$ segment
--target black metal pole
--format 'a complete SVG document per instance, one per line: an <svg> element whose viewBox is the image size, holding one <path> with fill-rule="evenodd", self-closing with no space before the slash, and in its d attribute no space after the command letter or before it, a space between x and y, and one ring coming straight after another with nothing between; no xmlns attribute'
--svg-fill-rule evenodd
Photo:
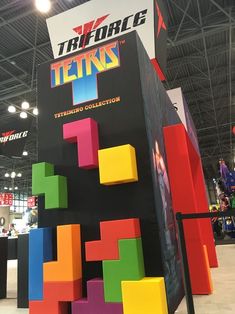
<svg viewBox="0 0 235 314"><path fill-rule="evenodd" d="M178 228L178 233L180 245L181 257L182 257L183 273L184 286L187 309L188 314L195 314L194 304L193 300L191 284L190 277L188 262L186 246L185 239L183 223L182 218L182 213L178 213L177 212L176 217Z"/></svg>

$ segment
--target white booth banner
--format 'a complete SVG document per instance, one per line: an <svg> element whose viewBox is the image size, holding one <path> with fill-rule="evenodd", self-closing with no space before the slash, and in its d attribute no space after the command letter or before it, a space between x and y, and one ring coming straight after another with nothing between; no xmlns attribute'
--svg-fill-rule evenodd
<svg viewBox="0 0 235 314"><path fill-rule="evenodd" d="M161 38L161 33L166 33L165 13L163 13L161 0L110 0L92 0L62 13L47 19L47 24L54 57L55 59L83 49L103 42L107 40L135 30L137 31L151 60L156 58L155 48L157 39ZM167 35L163 34L164 38Z"/></svg>

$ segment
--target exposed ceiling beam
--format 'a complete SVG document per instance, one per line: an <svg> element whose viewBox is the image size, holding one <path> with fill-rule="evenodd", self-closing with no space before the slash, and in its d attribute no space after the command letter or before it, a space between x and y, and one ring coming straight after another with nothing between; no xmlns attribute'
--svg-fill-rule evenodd
<svg viewBox="0 0 235 314"><path fill-rule="evenodd" d="M229 13L215 1L213 0L211 0L209 1L213 4L222 12L228 17L231 22L235 22L235 20L231 15L231 10L230 12L230 13Z"/></svg>

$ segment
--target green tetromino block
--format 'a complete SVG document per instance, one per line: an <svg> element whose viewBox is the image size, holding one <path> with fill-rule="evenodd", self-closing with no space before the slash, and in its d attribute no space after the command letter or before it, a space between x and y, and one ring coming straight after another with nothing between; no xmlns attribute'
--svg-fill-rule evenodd
<svg viewBox="0 0 235 314"><path fill-rule="evenodd" d="M54 175L54 165L49 163L43 162L41 163L37 163L32 166L32 195L40 195L45 194L45 209L62 208L68 208L67 187L67 178L63 176Z"/></svg>
<svg viewBox="0 0 235 314"><path fill-rule="evenodd" d="M105 302L122 302L121 281L126 280L138 280L142 279L145 275L143 254L141 238L135 238L133 239L126 239L118 241L119 247L119 252L120 260L106 260L102 262L103 266L104 288Z"/></svg>

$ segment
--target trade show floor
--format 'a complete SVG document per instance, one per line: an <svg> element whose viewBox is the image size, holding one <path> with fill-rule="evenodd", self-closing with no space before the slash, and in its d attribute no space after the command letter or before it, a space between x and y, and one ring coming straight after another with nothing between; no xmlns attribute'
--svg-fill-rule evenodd
<svg viewBox="0 0 235 314"><path fill-rule="evenodd" d="M216 247L219 263L219 268L212 269L212 276L214 287L214 291L212 295L206 296L194 296L195 314L230 314L234 313L235 305L235 296L234 298L235 290L235 245L220 245ZM184 299L175 313L180 314L187 314L185 299Z"/></svg>
<svg viewBox="0 0 235 314"><path fill-rule="evenodd" d="M212 273L214 285L214 293L209 296L194 296L195 310L196 314L230 314L234 314L235 302L234 293L235 295L235 245L221 245L216 247L219 259L220 267L216 269L212 269ZM17 261L8 261L8 299L0 300L0 314L28 314L28 309L16 309L16 289L17 267ZM184 299L175 313L180 314L185 314L187 313L185 301Z"/></svg>

